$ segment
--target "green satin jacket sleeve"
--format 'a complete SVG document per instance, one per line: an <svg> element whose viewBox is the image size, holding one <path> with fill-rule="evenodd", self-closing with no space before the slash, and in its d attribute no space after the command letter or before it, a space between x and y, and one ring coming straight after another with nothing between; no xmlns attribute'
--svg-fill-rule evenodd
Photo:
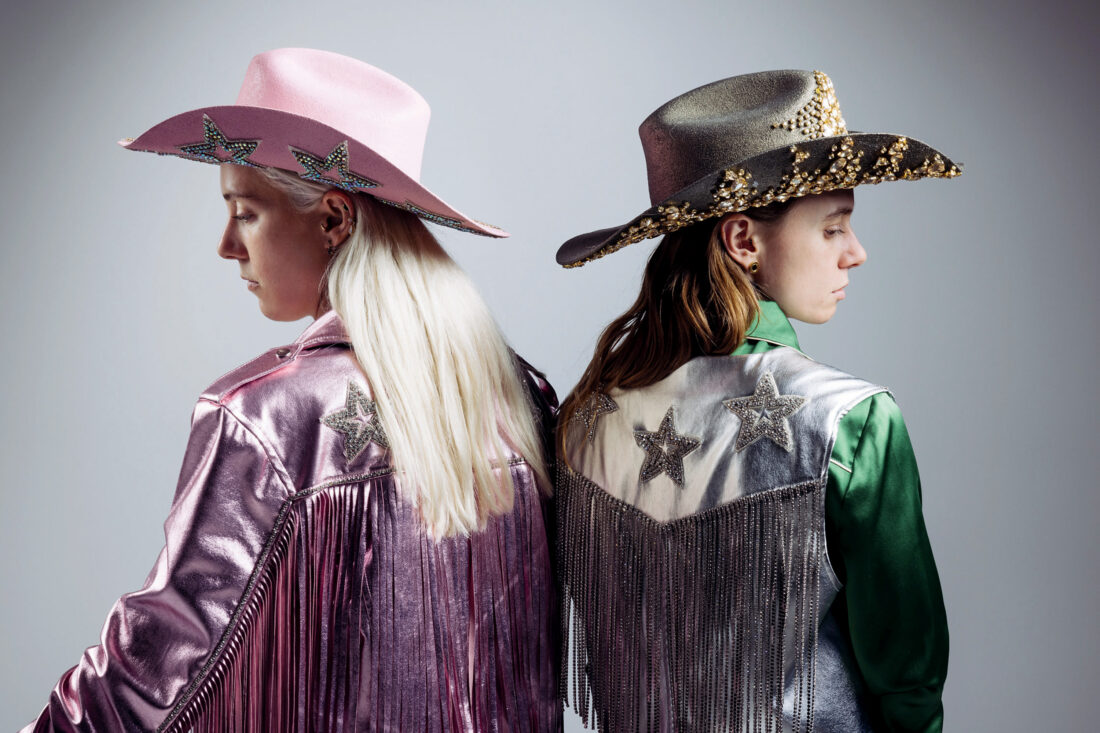
<svg viewBox="0 0 1100 733"><path fill-rule="evenodd" d="M842 419L830 464L826 496L826 529L830 560L845 587L834 608L841 622L847 622L857 663L875 703L871 706L883 730L941 732L943 715L941 698L948 660L948 631L941 589L923 518L919 477L909 437L899 409L888 394L877 394L860 403Z"/></svg>

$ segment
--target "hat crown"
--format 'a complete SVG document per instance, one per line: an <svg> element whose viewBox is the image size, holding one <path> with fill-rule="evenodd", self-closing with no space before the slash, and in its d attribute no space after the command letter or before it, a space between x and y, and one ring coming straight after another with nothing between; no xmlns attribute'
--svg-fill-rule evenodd
<svg viewBox="0 0 1100 733"><path fill-rule="evenodd" d="M820 71L778 70L736 76L699 87L675 98L660 107L642 122L639 132L646 160L651 203L655 205L668 201L679 191L718 170L783 147L822 137L847 134L830 78Z"/></svg>
<svg viewBox="0 0 1100 733"><path fill-rule="evenodd" d="M285 48L258 54L250 62L236 102L240 106L258 107L282 111L320 122L372 148L414 180L419 180L430 112L429 104L414 89L395 77L369 64L335 53L313 49Z"/></svg>

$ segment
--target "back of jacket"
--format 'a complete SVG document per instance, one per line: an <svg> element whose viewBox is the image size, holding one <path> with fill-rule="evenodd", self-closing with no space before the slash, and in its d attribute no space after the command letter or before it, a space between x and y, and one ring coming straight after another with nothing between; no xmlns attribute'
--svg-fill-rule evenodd
<svg viewBox="0 0 1100 733"><path fill-rule="evenodd" d="M883 389L817 363L793 349L783 347L763 354L695 358L652 386L594 395L578 412L568 436L567 464L557 472L559 559L573 643L573 703L586 720L591 704L598 727L606 731L808 730L861 731L860 724L848 725L857 702L831 628L821 625L840 587L828 561L825 544L824 491L828 463L839 419L852 405Z"/></svg>
<svg viewBox="0 0 1100 733"><path fill-rule="evenodd" d="M391 464L384 426L335 313L318 319L294 344L265 354L216 382L199 401L172 511L165 525L166 544L143 589L120 598L107 620L100 645L87 650L81 663L63 676L33 730L414 731L559 730L557 616L542 498L531 467L516 455L501 464L515 484L514 509L470 536L433 539L406 498ZM538 376L527 373L533 405L549 430L554 393Z"/></svg>

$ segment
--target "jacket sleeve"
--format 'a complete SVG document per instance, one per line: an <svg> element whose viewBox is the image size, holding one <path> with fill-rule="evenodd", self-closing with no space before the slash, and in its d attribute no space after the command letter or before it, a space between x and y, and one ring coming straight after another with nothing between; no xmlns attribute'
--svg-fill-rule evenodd
<svg viewBox="0 0 1100 733"><path fill-rule="evenodd" d="M943 711L941 700L948 662L948 629L941 588L923 517L920 482L911 443L899 409L888 394L878 394L862 402L842 420L830 468L826 510L830 559L845 585L839 612L845 611L856 661L872 697L872 714L877 720L876 730L936 733L942 729Z"/></svg>
<svg viewBox="0 0 1100 733"><path fill-rule="evenodd" d="M195 409L190 438L173 504L165 525L165 545L141 589L121 597L112 608L101 633L101 643L86 650L79 663L60 678L39 718L23 731L152 731L160 726L187 703L214 662L221 640L235 620L234 614L265 552L290 485L281 464L271 458L260 439L222 405L202 400Z"/></svg>

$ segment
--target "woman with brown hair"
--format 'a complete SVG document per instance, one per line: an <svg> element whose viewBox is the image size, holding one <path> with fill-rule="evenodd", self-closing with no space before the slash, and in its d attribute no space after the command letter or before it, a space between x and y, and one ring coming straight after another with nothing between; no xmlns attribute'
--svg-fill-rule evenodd
<svg viewBox="0 0 1100 733"><path fill-rule="evenodd" d="M821 72L775 71L734 77L695 89L663 105L640 126L653 206L628 224L575 237L560 247L558 263L574 267L646 238L665 235L648 262L637 302L606 328L579 383L564 402L559 427L559 535L566 638L572 638L572 702L583 718L608 731L744 730L940 730L948 638L942 595L924 524L916 463L900 411L887 391L804 356L788 318L819 324L831 318L865 252L852 230L853 188L864 183L959 175L959 167L926 144L896 135L848 132L829 78Z"/></svg>

